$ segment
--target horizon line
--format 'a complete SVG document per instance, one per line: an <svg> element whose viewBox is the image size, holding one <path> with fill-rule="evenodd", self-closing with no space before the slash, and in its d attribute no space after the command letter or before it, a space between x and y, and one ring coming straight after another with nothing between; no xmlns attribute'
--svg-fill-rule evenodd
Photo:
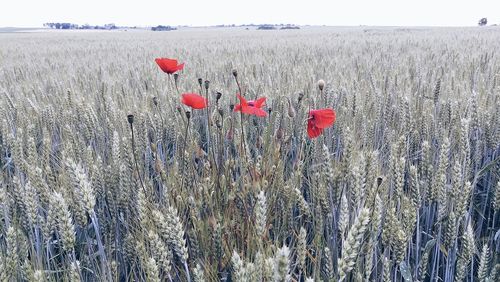
<svg viewBox="0 0 500 282"><path fill-rule="evenodd" d="M103 26L109 24L114 24L118 28L148 28L155 27L161 25L169 26L173 27L196 28L219 27L234 27L257 26L269 25L274 26L287 26L310 27L484 27L484 26L474 25L376 25L368 24L348 25L312 24L304 24L282 23L257 23L235 24L232 23L228 24L202 25L167 25L163 24L153 25L122 25L110 22L111 23L99 24L76 24L79 26L87 25L92 26ZM40 26L0 26L0 28L18 28L20 29L25 28L54 29L52 28L43 26L43 24ZM494 23L486 25L487 26L497 26L500 24ZM75 24L70 22L58 22L54 21L53 23L68 23Z"/></svg>

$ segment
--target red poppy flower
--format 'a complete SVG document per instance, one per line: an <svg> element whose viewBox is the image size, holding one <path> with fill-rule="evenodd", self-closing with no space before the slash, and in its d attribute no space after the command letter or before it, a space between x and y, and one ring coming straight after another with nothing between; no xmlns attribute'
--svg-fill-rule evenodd
<svg viewBox="0 0 500 282"><path fill-rule="evenodd" d="M309 116L307 130L309 138L315 138L321 135L324 129L329 127L333 125L335 121L336 117L335 111L332 109L321 109L317 110L312 110L309 112Z"/></svg>
<svg viewBox="0 0 500 282"><path fill-rule="evenodd" d="M177 60L173 59L165 58L156 58L155 61L161 69L164 72L168 74L172 74L178 71L183 69L184 65L184 63L183 63L179 65Z"/></svg>
<svg viewBox="0 0 500 282"><path fill-rule="evenodd" d="M205 98L200 95L193 93L184 93L183 95L182 93L182 98L181 102L187 106L188 106L194 109L203 109L207 107L207 102Z"/></svg>
<svg viewBox="0 0 500 282"><path fill-rule="evenodd" d="M268 115L267 114L266 111L261 108L265 105L266 97L263 97L258 99L254 101L252 100L248 101L243 97L239 94L237 94L238 97L240 101L240 104L236 105L235 105L234 109L235 113L240 111L246 114L253 115L260 117L264 117Z"/></svg>

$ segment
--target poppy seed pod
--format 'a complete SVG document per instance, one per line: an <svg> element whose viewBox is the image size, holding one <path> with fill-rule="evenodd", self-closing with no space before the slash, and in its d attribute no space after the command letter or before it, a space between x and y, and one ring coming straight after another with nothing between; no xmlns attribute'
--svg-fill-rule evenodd
<svg viewBox="0 0 500 282"><path fill-rule="evenodd" d="M269 115L271 115L272 109L273 108L269 107L268 110Z"/></svg>
<svg viewBox="0 0 500 282"><path fill-rule="evenodd" d="M236 69L234 69L233 68L232 73L235 78L238 76L238 73Z"/></svg>
<svg viewBox="0 0 500 282"><path fill-rule="evenodd" d="M158 101L157 97L153 97L153 103L156 107L158 105Z"/></svg>
<svg viewBox="0 0 500 282"><path fill-rule="evenodd" d="M222 93L220 92L216 92L216 99L217 101L220 100L220 99L222 95Z"/></svg>
<svg viewBox="0 0 500 282"><path fill-rule="evenodd" d="M172 76L174 77L174 81L177 82L178 80L179 75L176 73Z"/></svg>
<svg viewBox="0 0 500 282"><path fill-rule="evenodd" d="M218 113L222 118L224 114L224 111L221 109L218 109Z"/></svg>
<svg viewBox="0 0 500 282"><path fill-rule="evenodd" d="M185 114L188 120L189 118L190 120L191 114L191 112L190 111L186 111Z"/></svg>
<svg viewBox="0 0 500 282"><path fill-rule="evenodd" d="M202 78L198 78L198 82L201 88L203 81L203 79Z"/></svg>
<svg viewBox="0 0 500 282"><path fill-rule="evenodd" d="M324 91L323 90L325 86L325 81L321 79L320 79L317 84L318 84L318 87L320 91Z"/></svg>
<svg viewBox="0 0 500 282"><path fill-rule="evenodd" d="M208 90L209 89L209 85L211 83L207 80L205 80L205 89Z"/></svg>
<svg viewBox="0 0 500 282"><path fill-rule="evenodd" d="M133 124L134 120L134 115L131 114L127 116L127 119L129 124Z"/></svg>
<svg viewBox="0 0 500 282"><path fill-rule="evenodd" d="M377 180L377 187L378 187L382 184L383 180L383 178L382 177L378 177Z"/></svg>
<svg viewBox="0 0 500 282"><path fill-rule="evenodd" d="M230 104L229 106L231 113L234 109L234 104Z"/></svg>

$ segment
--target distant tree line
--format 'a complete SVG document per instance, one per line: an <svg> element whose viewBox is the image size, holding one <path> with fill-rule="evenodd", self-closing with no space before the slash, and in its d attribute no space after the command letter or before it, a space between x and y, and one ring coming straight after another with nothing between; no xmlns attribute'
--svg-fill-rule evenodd
<svg viewBox="0 0 500 282"><path fill-rule="evenodd" d="M105 26L93 25L86 24L79 26L81 25L70 23L46 23L42 25L53 29L64 29L62 30L69 29L89 29L110 30L119 28L114 24L113 23L107 24L103 25Z"/></svg>
<svg viewBox="0 0 500 282"><path fill-rule="evenodd" d="M277 28L273 25L263 24L265 25L261 25L256 29L261 30L274 30Z"/></svg>
<svg viewBox="0 0 500 282"><path fill-rule="evenodd" d="M280 29L284 30L289 29L300 29L300 28L299 26L291 25L285 25L287 26L282 26Z"/></svg>
<svg viewBox="0 0 500 282"><path fill-rule="evenodd" d="M276 27L280 27L281 30L292 29L300 29L300 27L298 26L293 25L289 24L285 25L278 25L266 24L262 24L264 25L259 25L258 30L274 30L278 28Z"/></svg>
<svg viewBox="0 0 500 282"><path fill-rule="evenodd" d="M249 27L257 27L257 29L262 30L273 30L278 28L281 29L300 29L300 27L292 24L255 24L251 23L249 24L243 24L239 25L231 24L225 25L227 24L216 25L215 27L221 28L232 27L248 27L246 28L248 31Z"/></svg>
<svg viewBox="0 0 500 282"><path fill-rule="evenodd" d="M157 25L159 26L153 27L150 29L153 31L167 31L176 30L176 28L174 27L161 25Z"/></svg>

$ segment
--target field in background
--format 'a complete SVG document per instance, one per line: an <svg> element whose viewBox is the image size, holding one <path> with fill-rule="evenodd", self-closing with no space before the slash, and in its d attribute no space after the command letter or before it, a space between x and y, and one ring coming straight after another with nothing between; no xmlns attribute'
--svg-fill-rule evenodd
<svg viewBox="0 0 500 282"><path fill-rule="evenodd" d="M500 172L500 28L331 28L307 27L300 30L188 29L159 33L138 31L0 33L0 280L47 281L165 281L341 281L499 281ZM158 57L171 57L187 63L178 80L179 92L210 93L210 130L206 129L207 117L205 110L193 111L186 136L187 119L173 81L153 61ZM230 111L238 91L232 71L236 69L247 98L267 97L268 118L243 117ZM334 107L338 120L321 137L311 140L306 135L306 121L309 108ZM326 87L322 98L316 82L325 79ZM133 114L134 139L126 116ZM215 105L216 91L223 95Z"/></svg>

